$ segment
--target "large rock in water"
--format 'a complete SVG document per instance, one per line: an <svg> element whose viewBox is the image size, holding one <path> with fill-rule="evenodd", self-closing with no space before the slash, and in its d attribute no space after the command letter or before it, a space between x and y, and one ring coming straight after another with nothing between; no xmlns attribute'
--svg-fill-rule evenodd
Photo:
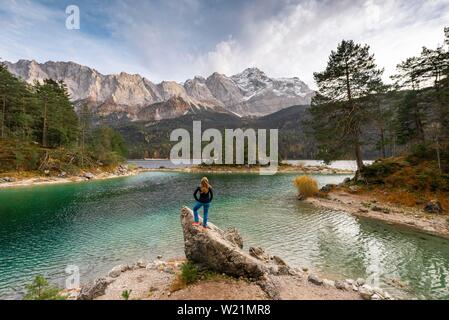
<svg viewBox="0 0 449 320"><path fill-rule="evenodd" d="M217 272L239 277L240 276L251 278L258 278L269 271L267 266L261 261L242 251L243 243L236 229L232 229L232 231L226 232L221 230L211 223L207 223L210 229L205 230L201 227L193 226L193 213L189 208L185 207L181 211L181 223L183 228L185 248L185 252L187 259L206 269L212 270Z"/></svg>
<svg viewBox="0 0 449 320"><path fill-rule="evenodd" d="M210 229L204 229L201 227L191 225L194 222L193 213L190 208L184 207L181 211L181 220L184 236L185 252L187 259L195 263L200 267L222 273L237 277L241 276L254 279L262 279L269 275L273 275L294 274L294 272L281 258L274 256L270 256L261 248L249 248L249 254L243 251L243 241L237 229L233 228L223 231L211 223L207 223Z"/></svg>

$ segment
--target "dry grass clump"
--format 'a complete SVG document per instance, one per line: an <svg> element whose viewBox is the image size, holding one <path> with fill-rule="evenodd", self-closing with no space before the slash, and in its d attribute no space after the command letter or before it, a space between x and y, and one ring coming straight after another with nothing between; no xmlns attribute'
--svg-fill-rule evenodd
<svg viewBox="0 0 449 320"><path fill-rule="evenodd" d="M293 183L296 187L298 191L299 196L305 198L313 196L317 194L319 190L317 181L313 178L309 176L299 176L295 178Z"/></svg>

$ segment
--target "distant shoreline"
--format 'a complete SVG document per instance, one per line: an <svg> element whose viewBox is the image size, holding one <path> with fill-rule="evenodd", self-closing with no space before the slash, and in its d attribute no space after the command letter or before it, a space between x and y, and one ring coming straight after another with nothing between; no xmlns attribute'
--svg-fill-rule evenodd
<svg viewBox="0 0 449 320"><path fill-rule="evenodd" d="M249 167L243 166L211 165L213 166L196 166L173 168L160 167L158 168L147 168L139 167L135 169L128 169L120 174L109 172L102 172L97 174L93 174L92 178L87 178L85 174L63 177L54 176L32 175L28 175L24 177L14 177L12 182L0 182L0 189L19 187L24 187L70 183L85 182L90 181L112 179L116 178L134 176L146 172L172 172L195 173L203 173L207 174L220 173L228 174L239 173L249 173L258 174L260 167L256 166ZM351 170L333 169L325 166L283 165L279 165L277 173L315 174L330 175L348 175L355 173ZM3 174L0 180L6 178L9 174ZM15 176L15 174L10 175Z"/></svg>

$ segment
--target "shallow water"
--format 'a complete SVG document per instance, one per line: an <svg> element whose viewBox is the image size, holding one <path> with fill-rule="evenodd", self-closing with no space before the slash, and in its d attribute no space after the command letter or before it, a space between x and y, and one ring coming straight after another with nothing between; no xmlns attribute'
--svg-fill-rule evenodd
<svg viewBox="0 0 449 320"><path fill-rule="evenodd" d="M165 258L183 256L182 232L179 221L179 210L183 204L192 205L192 193L201 175L185 173L151 172L132 177L81 183L0 190L0 298L20 298L24 286L37 274L43 274L54 283L63 286L66 278L64 270L67 265L77 265L80 269L82 282L103 275L116 264L134 262L139 258L154 259L161 253ZM372 284L382 286L394 295L405 297L449 299L449 241L370 221L362 220L341 212L325 209L319 209L296 200L291 174L279 174L275 176L261 176L254 174L210 174L210 179L215 191L215 199L211 209L211 221L221 227L236 226L244 237L246 250L251 245L262 246L272 254L277 254L294 266L306 266L331 278L364 277ZM328 176L316 175L320 184L337 183L347 177L342 175ZM388 285L390 279L398 279L407 285L406 291Z"/></svg>

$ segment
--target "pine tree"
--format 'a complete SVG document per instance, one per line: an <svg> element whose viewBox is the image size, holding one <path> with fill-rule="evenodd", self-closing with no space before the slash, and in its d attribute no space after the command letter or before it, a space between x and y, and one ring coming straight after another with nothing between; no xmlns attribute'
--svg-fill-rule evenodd
<svg viewBox="0 0 449 320"><path fill-rule="evenodd" d="M312 120L309 124L313 134L319 145L320 156L327 161L334 160L344 156L349 152L354 153L359 171L363 168L362 147L363 142L361 140L362 126L369 121L369 111L364 103L363 98L373 93L376 84L381 83L381 77L383 70L377 68L374 57L369 51L369 46L357 44L352 41L343 40L338 46L336 51L332 51L325 71L314 73L314 78L318 87L318 93L313 99L311 109Z"/></svg>

